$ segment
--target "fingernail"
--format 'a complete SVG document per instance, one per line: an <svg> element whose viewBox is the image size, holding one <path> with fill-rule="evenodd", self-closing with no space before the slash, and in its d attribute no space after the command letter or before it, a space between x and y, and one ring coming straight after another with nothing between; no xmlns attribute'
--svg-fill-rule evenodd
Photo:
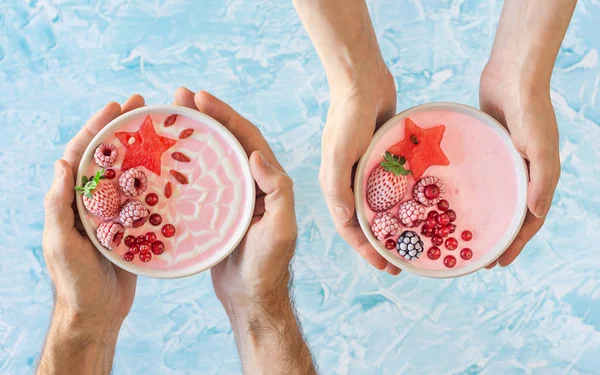
<svg viewBox="0 0 600 375"><path fill-rule="evenodd" d="M342 207L338 206L335 210L336 210L336 215L341 222L346 222L350 219L350 215L348 210Z"/></svg>
<svg viewBox="0 0 600 375"><path fill-rule="evenodd" d="M260 163L267 167L270 167L270 163L268 162L264 156L261 151L258 151L259 159Z"/></svg>
<svg viewBox="0 0 600 375"><path fill-rule="evenodd" d="M59 161L56 161L55 164L55 178L62 178L64 174L64 169L62 165Z"/></svg>
<svg viewBox="0 0 600 375"><path fill-rule="evenodd" d="M548 209L549 209L547 200L540 200L542 201L538 202L533 213L536 217L540 218L544 217L547 213Z"/></svg>

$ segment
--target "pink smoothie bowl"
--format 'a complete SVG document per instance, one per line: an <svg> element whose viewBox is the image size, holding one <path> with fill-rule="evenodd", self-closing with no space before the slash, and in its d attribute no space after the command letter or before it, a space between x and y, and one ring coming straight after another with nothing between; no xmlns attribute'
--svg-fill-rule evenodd
<svg viewBox="0 0 600 375"><path fill-rule="evenodd" d="M77 193L76 202L80 218L87 235L100 253L117 266L134 274L156 278L182 278L202 272L216 265L236 249L247 231L253 215L255 199L255 185L250 169L248 157L241 145L226 127L207 115L184 107L168 105L156 105L136 109L115 119L97 134L85 151L78 169L77 184L82 187L85 180L104 170L104 177L94 192L100 193L85 197ZM101 226L105 228L116 228L117 235L107 238L105 234L97 234ZM108 165L98 162L99 155L105 155ZM116 157L109 156L114 150ZM97 201L90 203L91 196Z"/></svg>
<svg viewBox="0 0 600 375"><path fill-rule="evenodd" d="M375 134L369 148L360 160L356 171L354 184L357 216L361 227L369 241L380 254L393 265L421 276L436 278L450 278L463 276L479 270L496 260L514 240L522 225L527 211L526 201L528 177L525 161L515 148L507 130L493 118L480 110L456 103L430 103L413 107L398 114L385 123Z"/></svg>

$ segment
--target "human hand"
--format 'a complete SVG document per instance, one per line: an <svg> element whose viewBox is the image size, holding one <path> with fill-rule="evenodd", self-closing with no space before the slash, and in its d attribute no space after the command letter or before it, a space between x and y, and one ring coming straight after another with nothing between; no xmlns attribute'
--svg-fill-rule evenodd
<svg viewBox="0 0 600 375"><path fill-rule="evenodd" d="M361 156L366 152L376 128L381 125L395 114L396 106L396 90L393 77L384 64L379 69L383 73L373 74L363 71L364 77L357 82L348 83L330 78L331 102L323 134L322 147L322 160L320 172L320 182L332 217L339 234L362 256L372 265L393 275L398 275L402 271L390 263L371 245L362 230L356 217L354 192L352 188L354 168Z"/></svg>
<svg viewBox="0 0 600 375"><path fill-rule="evenodd" d="M490 269L499 264L504 267L512 263L527 243L541 228L550 207L560 174L559 140L557 123L550 97L549 79L523 85L518 78L519 74L498 68L489 63L482 75L480 87L480 107L506 127L509 131L515 147L528 162L530 179L528 187L527 200L528 210L523 226L510 246L497 260L486 267Z"/></svg>
<svg viewBox="0 0 600 375"><path fill-rule="evenodd" d="M240 142L250 159L251 170L258 186L254 215L249 228L239 247L224 260L210 270L216 295L228 311L237 308L232 304L250 305L256 303L264 307L270 302L288 300L288 284L290 279L289 264L294 254L297 232L297 227L294 206L293 183L277 160L270 147L256 126L236 112L228 105L210 94L202 91L195 94L184 88L176 91L175 103L200 111L215 119L229 129Z"/></svg>
<svg viewBox="0 0 600 375"><path fill-rule="evenodd" d="M55 180L45 199L45 210L46 214L43 238L43 247L44 255L55 289L56 302L55 311L78 320L92 331L117 331L132 306L136 284L136 276L114 265L101 255L87 236L83 228L74 202L76 173L82 156L86 148L96 134L111 121L126 112L144 106L144 99L138 95L133 95L121 106L117 103L110 103L92 117L67 145L63 157L55 163Z"/></svg>

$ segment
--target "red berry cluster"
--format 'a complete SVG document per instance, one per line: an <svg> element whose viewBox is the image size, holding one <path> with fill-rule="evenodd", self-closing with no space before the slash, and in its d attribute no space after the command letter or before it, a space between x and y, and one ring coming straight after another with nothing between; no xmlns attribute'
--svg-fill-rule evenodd
<svg viewBox="0 0 600 375"><path fill-rule="evenodd" d="M431 242L433 246L428 249L427 254L430 259L435 260L439 259L443 253L440 248L443 244L447 250L452 251L456 250L460 244L455 237L448 237L457 230L454 223L457 219L457 215L455 211L451 209L449 203L446 199L442 199L437 204L437 208L440 212L434 209L429 212L421 230L421 234L427 237L431 238ZM449 268L453 268L456 264L456 258L452 255L446 255L443 260L444 265ZM473 254L471 249L467 248L463 248L460 252L460 257L464 260L468 260L472 258ZM462 232L461 237L464 241L470 241L473 237L472 231L466 230Z"/></svg>
<svg viewBox="0 0 600 375"><path fill-rule="evenodd" d="M133 261L135 255L138 255L142 262L149 262L152 258L152 254L159 255L165 251L165 246L163 242L157 239L157 235L152 232L149 232L144 235L135 236L129 235L124 239L124 244L128 247L128 251L123 256L124 259L129 262Z"/></svg>

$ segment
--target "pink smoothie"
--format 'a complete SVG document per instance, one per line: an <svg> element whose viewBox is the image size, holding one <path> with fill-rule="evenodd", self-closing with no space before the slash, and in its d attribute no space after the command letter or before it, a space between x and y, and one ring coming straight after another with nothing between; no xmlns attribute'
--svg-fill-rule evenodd
<svg viewBox="0 0 600 375"><path fill-rule="evenodd" d="M157 134L178 141L161 155L161 176L157 175L144 167L139 167L148 177L149 183L147 191L134 198L142 203L151 213L159 213L162 217L162 223L154 227L149 221L140 228L125 228L125 236L131 235L136 236L152 231L165 245L165 252L159 255L152 254L151 261L144 263L137 254L131 264L141 267L158 270L180 270L219 257L223 250L231 246L232 235L240 231L240 227L246 225L247 221L243 214L244 208L251 204L247 191L247 184L241 165L244 161L234 151L230 142L206 124L178 114L175 124L169 127L162 125L170 113L150 115ZM125 149L119 139L115 136L115 132L137 132L147 115L143 114L133 118L112 131L103 139L98 140L94 147L103 142L108 142L116 146L119 153L116 164L112 167L116 172L116 177L110 180L119 191L122 204L127 200L119 187L118 180L122 172L120 168L125 156ZM123 255L129 250L123 242L108 255L117 257L123 263ZM161 227L166 224L173 224L177 232L172 238L167 238L161 234ZM82 216L82 220L89 220L95 229L103 221L86 210ZM181 184L169 173L172 169L180 172L189 179L189 184ZM145 197L150 193L156 193L159 198L158 204L152 207L146 204ZM189 162L175 161L171 155L174 152L180 152L190 158ZM87 176L92 175L100 169L92 159L87 168ZM194 129L193 135L184 139L179 139L179 134L185 129ZM165 186L169 181L172 185L172 196L167 199L164 194ZM112 220L118 222L118 216Z"/></svg>
<svg viewBox="0 0 600 375"><path fill-rule="evenodd" d="M444 124L446 128L441 143L441 148L451 164L445 166L430 166L422 176L435 176L444 181L446 191L444 197L457 214L456 231L448 236L457 239L459 244L457 250L448 250L444 244L440 245L441 255L436 261L427 257L427 251L432 245L431 239L421 234L422 224L414 228L406 228L402 223L399 234L406 230L415 231L423 241L425 250L419 259L405 260L394 250L389 251L403 261L424 269L435 270L447 269L443 261L448 254L457 259L454 269L460 268L480 258L500 240L507 230L517 209L517 197L518 191L516 169L510 151L496 132L479 120L462 113L446 111L429 111L414 113L408 116L418 127L425 129ZM363 188L366 193L367 181L371 172L382 160L385 151L403 139L405 128L405 117L397 119L396 123L379 142L368 157L363 180ZM401 203L413 198L413 187L417 181L408 174L408 190ZM474 256L469 260L461 260L460 251L464 248L470 248ZM365 196L363 200L369 224L373 223L375 213L369 209ZM473 239L469 242L462 240L461 233L465 230L470 230L473 234ZM398 216L399 204L387 211ZM426 212L433 210L440 211L436 206L426 207ZM405 165L410 170L410 162Z"/></svg>

